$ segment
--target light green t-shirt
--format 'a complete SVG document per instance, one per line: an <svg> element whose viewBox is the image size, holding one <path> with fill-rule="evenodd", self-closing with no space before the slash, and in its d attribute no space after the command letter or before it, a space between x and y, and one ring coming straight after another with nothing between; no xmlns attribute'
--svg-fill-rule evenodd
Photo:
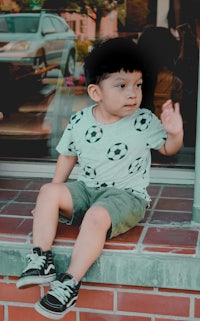
<svg viewBox="0 0 200 321"><path fill-rule="evenodd" d="M96 121L92 112L94 105L82 110L71 116L70 121L63 134L56 148L59 153L65 155L77 155L80 167L80 171L77 179L83 181L89 187L112 186L124 190L128 189L137 195L149 201L150 199L146 189L149 183L151 160L151 149L159 149L165 142L167 135L159 119L148 109L138 109L131 115L111 124L103 124Z"/></svg>

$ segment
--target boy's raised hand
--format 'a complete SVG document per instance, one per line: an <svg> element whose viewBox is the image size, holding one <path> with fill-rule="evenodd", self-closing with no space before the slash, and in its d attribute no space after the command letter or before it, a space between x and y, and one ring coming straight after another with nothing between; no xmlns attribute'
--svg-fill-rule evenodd
<svg viewBox="0 0 200 321"><path fill-rule="evenodd" d="M167 133L172 134L170 135L175 135L179 133L183 130L183 122L182 117L180 113L180 107L179 103L175 103L173 107L173 101L170 99L165 102L162 107L162 112L160 118L162 122L163 126Z"/></svg>

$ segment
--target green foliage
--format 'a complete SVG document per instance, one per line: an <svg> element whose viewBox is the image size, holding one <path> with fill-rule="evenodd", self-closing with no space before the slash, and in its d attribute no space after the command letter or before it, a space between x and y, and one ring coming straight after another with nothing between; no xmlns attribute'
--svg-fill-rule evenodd
<svg viewBox="0 0 200 321"><path fill-rule="evenodd" d="M30 9L30 0L15 0L16 5L17 4L21 11L31 10ZM44 0L41 0L41 4L43 7L44 1Z"/></svg>
<svg viewBox="0 0 200 321"><path fill-rule="evenodd" d="M89 48L89 47L93 45L94 41L90 40L86 40L82 41L83 40L77 40L76 43L77 60L77 61L82 62L87 54L88 54Z"/></svg>

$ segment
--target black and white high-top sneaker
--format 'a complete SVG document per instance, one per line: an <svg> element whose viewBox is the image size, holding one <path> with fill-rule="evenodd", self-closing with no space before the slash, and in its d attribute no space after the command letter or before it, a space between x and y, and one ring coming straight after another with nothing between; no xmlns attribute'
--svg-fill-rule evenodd
<svg viewBox="0 0 200 321"><path fill-rule="evenodd" d="M17 288L23 288L28 287L39 284L48 283L53 281L56 279L56 275L55 268L53 261L52 252L50 251L43 252L41 248L37 247L32 249L32 253L27 255L26 259L28 263L26 267L23 271L19 279L16 284Z"/></svg>
<svg viewBox="0 0 200 321"><path fill-rule="evenodd" d="M65 274L60 274L59 278L51 283L51 288L48 292L40 301L35 304L35 308L37 312L48 318L57 320L63 318L66 313L68 313L75 304L77 300L79 288L80 288L81 282L77 282L75 278L67 273Z"/></svg>

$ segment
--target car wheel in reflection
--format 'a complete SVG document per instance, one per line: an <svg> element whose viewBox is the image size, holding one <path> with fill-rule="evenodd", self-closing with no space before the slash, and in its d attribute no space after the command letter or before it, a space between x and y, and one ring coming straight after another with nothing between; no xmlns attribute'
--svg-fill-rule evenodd
<svg viewBox="0 0 200 321"><path fill-rule="evenodd" d="M72 76L74 74L75 70L75 56L73 52L71 52L68 57L65 69L64 75L65 77L68 76Z"/></svg>

